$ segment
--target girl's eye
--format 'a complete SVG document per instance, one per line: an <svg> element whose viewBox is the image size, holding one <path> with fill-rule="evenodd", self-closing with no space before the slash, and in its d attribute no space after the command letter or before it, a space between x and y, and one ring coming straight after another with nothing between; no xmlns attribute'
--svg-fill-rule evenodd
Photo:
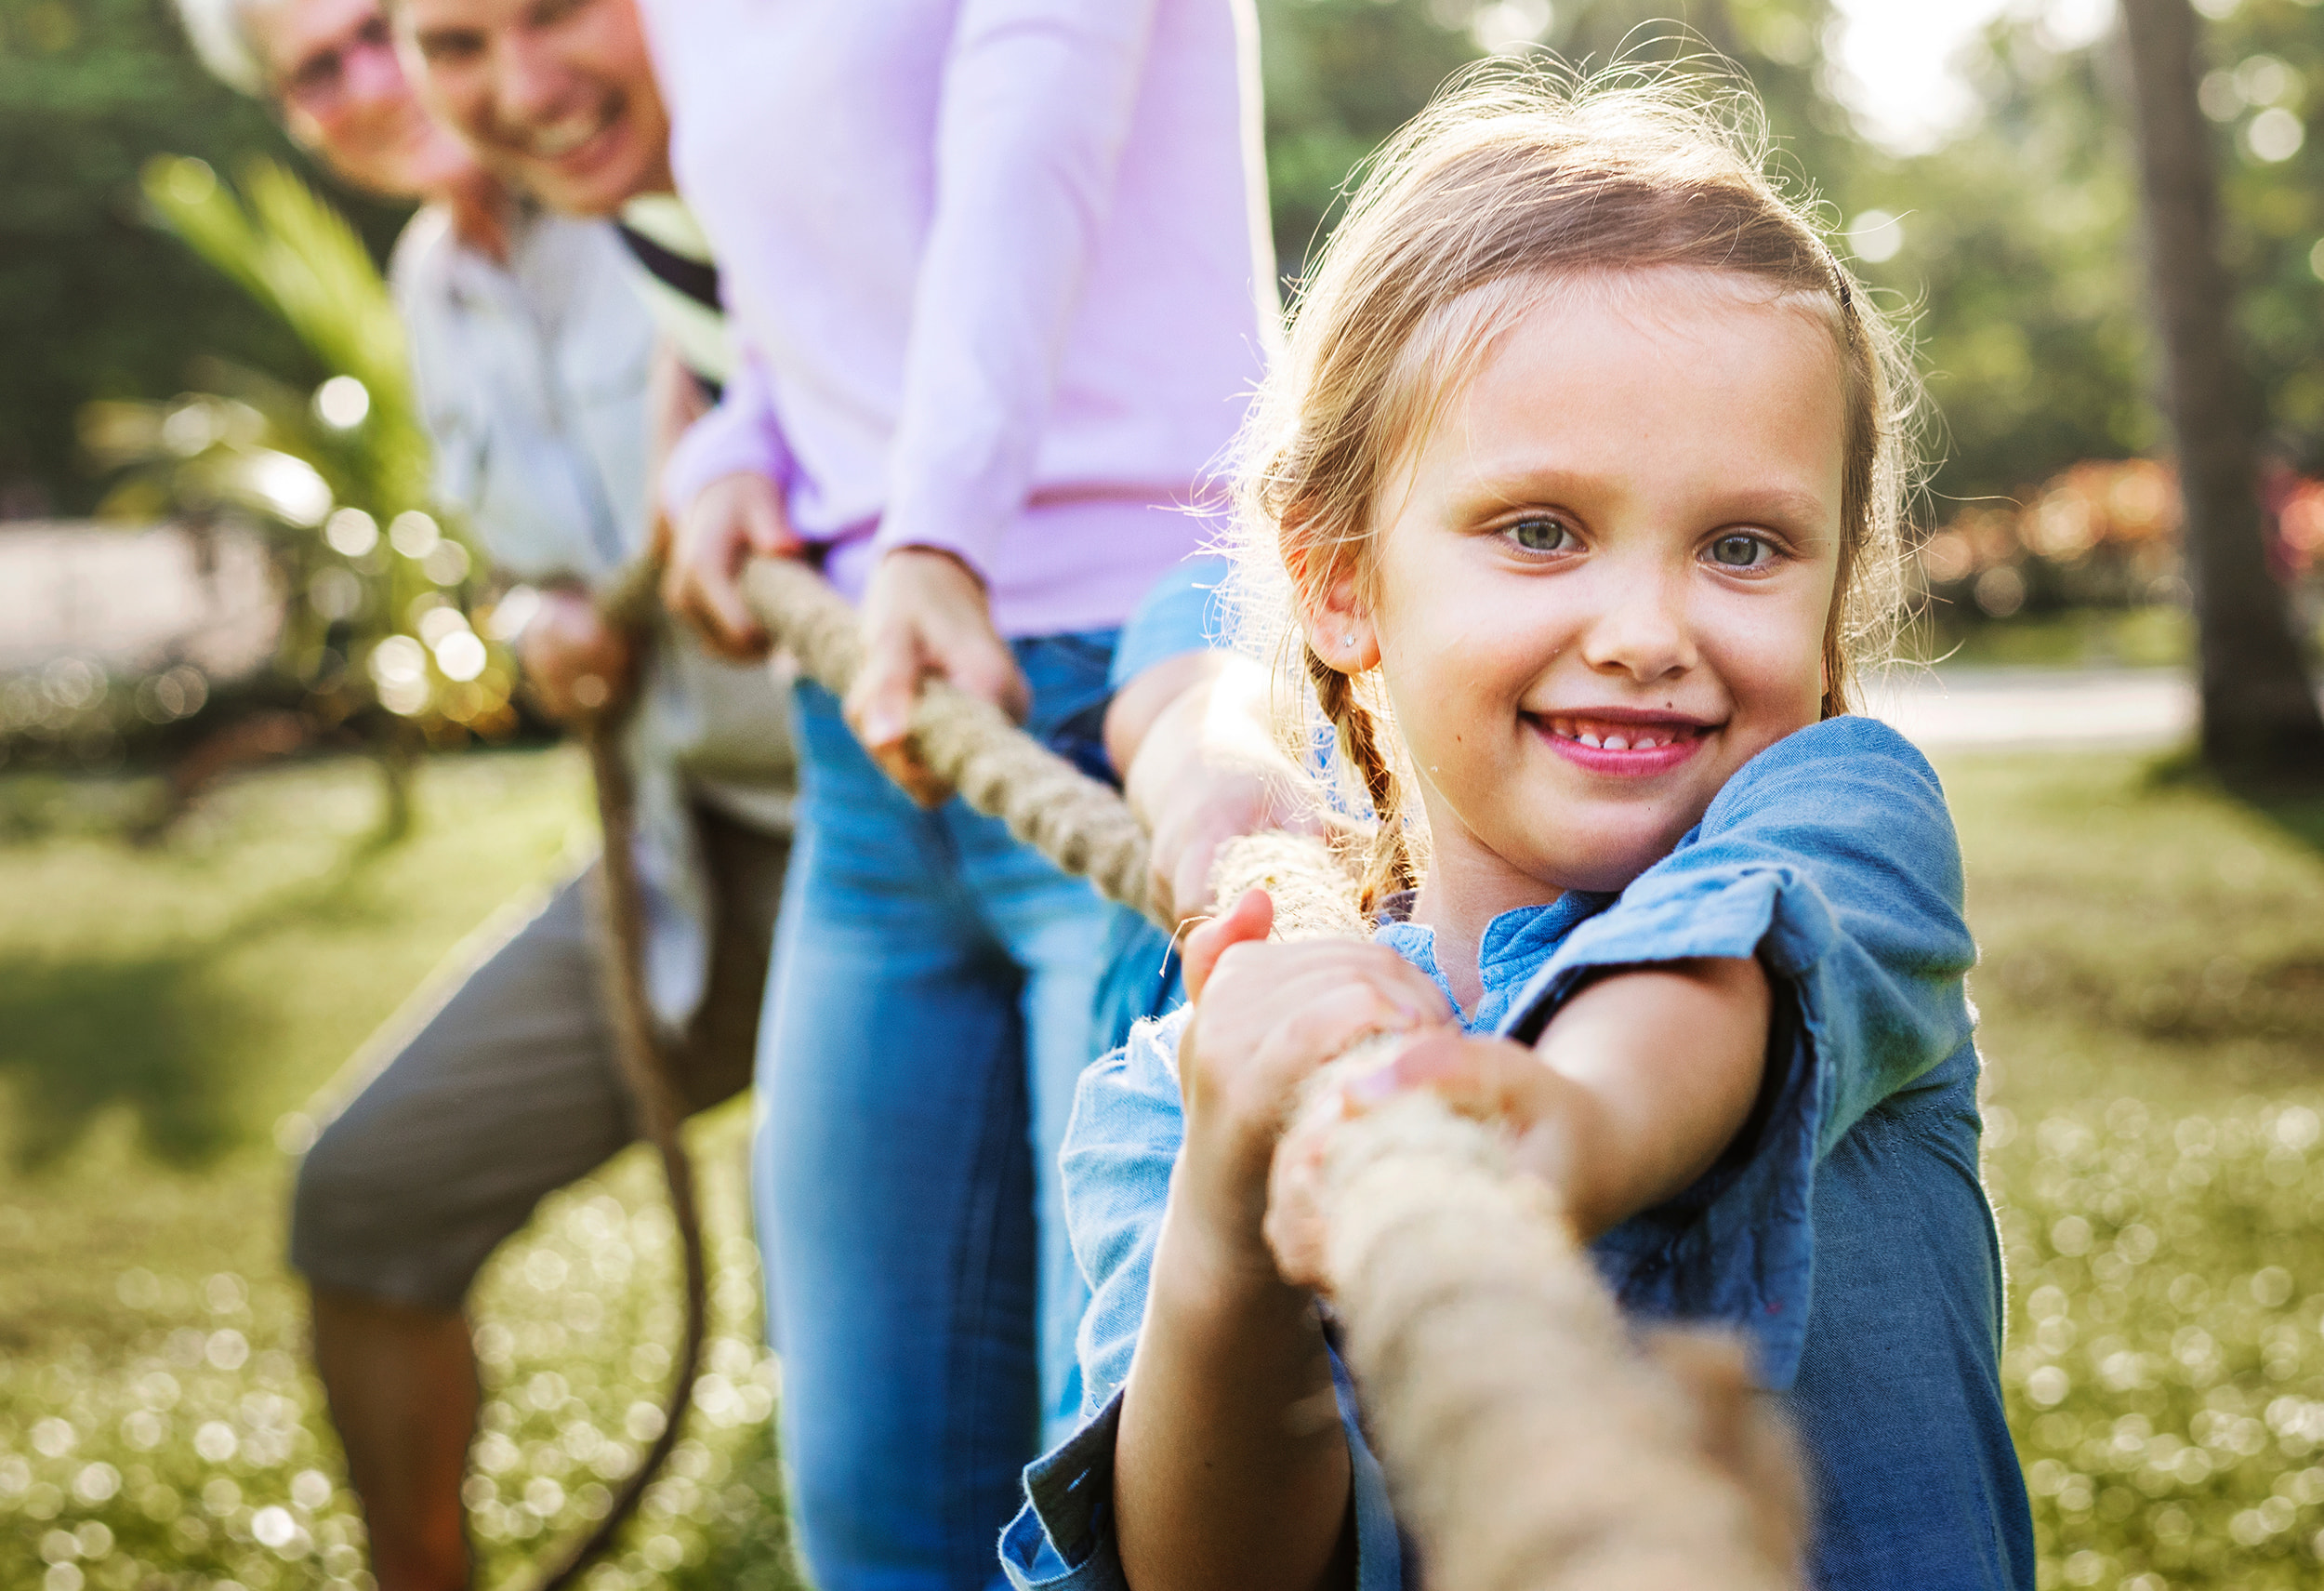
<svg viewBox="0 0 2324 1591"><path fill-rule="evenodd" d="M1715 539L1709 550L1712 561L1723 567L1735 568L1757 567L1773 561L1776 553L1772 545L1761 537L1743 534L1730 534Z"/></svg>
<svg viewBox="0 0 2324 1591"><path fill-rule="evenodd" d="M1533 518L1517 522L1506 527L1503 534L1524 550L1532 552L1550 552L1566 550L1573 542L1572 532L1562 523L1553 519Z"/></svg>

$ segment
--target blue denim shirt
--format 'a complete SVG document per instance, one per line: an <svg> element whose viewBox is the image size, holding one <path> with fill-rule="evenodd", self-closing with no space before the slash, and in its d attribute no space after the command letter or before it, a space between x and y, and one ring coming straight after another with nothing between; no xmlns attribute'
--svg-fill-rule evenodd
<svg viewBox="0 0 2324 1591"><path fill-rule="evenodd" d="M1850 716L1795 733L1739 770L1674 851L1615 897L1577 894L1494 919L1479 951L1485 995L1465 1026L1530 1041L1591 970L1694 957L1759 957L1778 995L1761 1099L1738 1138L1693 1187L1607 1232L1592 1248L1606 1282L1635 1317L1723 1321L1750 1334L1764 1385L1785 1395L1806 1446L1816 1512L1812 1578L1819 1588L2029 1591L2035 1582L2030 1513L2002 1411L1999 1372L2003 1292L2000 1247L1978 1178L1977 1059L1962 978L1976 955L1962 919L1959 850L1935 774L1909 743L1878 722ZM1003 1568L1021 1589L1094 1591L1124 1584L1108 1522L1115 1434L1182 1123L1172 1061L1182 1014L1144 1022L1083 1078L1063 1159L1074 1248L1094 1293L1078 1337L1089 1417L1081 1432L1026 1470L1029 1504L1002 1537ZM1355 1514L1361 1591L1397 1591L1408 1562L1342 1372L1341 1407L1355 1464ZM1114 997L1169 999L1154 938L1142 957L1124 944ZM1443 983L1428 930L1392 922L1378 936Z"/></svg>
<svg viewBox="0 0 2324 1591"><path fill-rule="evenodd" d="M1212 649L1223 644L1229 623L1222 589L1231 572L1230 560L1220 554L1198 553L1181 560L1152 586L1121 629L1110 672L1109 685L1116 691L1150 666L1186 653Z"/></svg>

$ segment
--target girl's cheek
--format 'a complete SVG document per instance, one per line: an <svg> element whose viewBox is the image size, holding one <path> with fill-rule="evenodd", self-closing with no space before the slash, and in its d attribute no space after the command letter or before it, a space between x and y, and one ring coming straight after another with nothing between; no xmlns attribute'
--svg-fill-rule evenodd
<svg viewBox="0 0 2324 1591"><path fill-rule="evenodd" d="M1780 723L1774 738L1814 722L1822 692L1822 647L1825 616L1820 607L1811 614L1805 602L1794 604L1738 604L1706 640L1707 647L1739 708L1769 728ZM1789 722L1803 712L1807 715L1798 723Z"/></svg>

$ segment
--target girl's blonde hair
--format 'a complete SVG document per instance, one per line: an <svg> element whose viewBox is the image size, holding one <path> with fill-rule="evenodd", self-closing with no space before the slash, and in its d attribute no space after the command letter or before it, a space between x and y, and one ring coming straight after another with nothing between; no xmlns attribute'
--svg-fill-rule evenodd
<svg viewBox="0 0 2324 1591"><path fill-rule="evenodd" d="M1411 781L1376 674L1353 679L1329 667L1304 640L1300 619L1337 577L1369 578L1384 490L1544 285L1669 266L1735 273L1826 307L1846 381L1842 542L1834 600L1824 641L1824 717L1849 710L1857 666L1890 644L1901 603L1901 525L1911 480L1915 382L1903 336L1877 312L1824 240L1809 203L1788 195L1769 171L1763 112L1747 88L1669 68L1626 65L1580 80L1539 67L1488 67L1461 80L1380 151L1295 303L1286 355L1259 398L1240 448L1235 592L1245 643L1290 665L1296 690L1335 731L1346 766L1379 821L1367 877L1366 902L1414 882L1420 817L1401 794ZM1302 710L1295 730L1303 745L1321 724Z"/></svg>

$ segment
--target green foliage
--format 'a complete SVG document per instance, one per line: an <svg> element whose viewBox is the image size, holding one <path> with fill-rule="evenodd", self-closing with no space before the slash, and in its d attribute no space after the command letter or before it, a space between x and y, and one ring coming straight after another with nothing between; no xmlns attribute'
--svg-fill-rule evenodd
<svg viewBox="0 0 2324 1591"><path fill-rule="evenodd" d="M1737 71L1762 101L1787 175L1808 190L1828 194L1852 173L1863 157L1847 112L1830 94L1824 80L1820 42L1835 25L1831 0L1584 0L1559 7L1549 42L1570 60L1603 62L1616 57L1687 60L1709 71Z"/></svg>
<svg viewBox="0 0 2324 1591"><path fill-rule="evenodd" d="M142 189L165 226L286 325L326 371L360 381L376 412L356 427L340 428L342 470L383 508L418 505L428 493L429 444L415 407L403 334L393 302L364 245L345 218L288 170L263 157L249 163L243 183L247 207L221 190L205 163L159 156L145 170Z"/></svg>
<svg viewBox="0 0 2324 1591"><path fill-rule="evenodd" d="M310 395L248 370L214 363L210 372L226 392L187 394L167 404L116 402L90 405L82 436L90 455L130 471L108 499L115 510L135 515L165 509L201 519L233 510L270 527L288 602L281 670L305 692L309 711L324 724L354 723L375 740L393 744L399 717L442 739L469 726L497 734L514 723L508 701L514 669L477 634L469 610L482 585L477 559L462 538L429 514L430 447L416 406L403 338L390 296L362 241L339 213L298 179L268 159L251 162L244 182L246 203L220 185L205 162L158 155L147 169L144 190L161 222L284 323L327 376Z"/></svg>
<svg viewBox="0 0 2324 1591"><path fill-rule="evenodd" d="M2295 446L2312 472L2324 464L2324 128L2316 125L2324 108L2324 10L2304 0L2248 0L2211 31L2211 73L2204 85L2205 108L2220 123L2227 232L2225 247L2240 291L2239 327L2270 422L2296 435ZM2281 155L2287 125L2304 128L2296 151Z"/></svg>
<svg viewBox="0 0 2324 1591"><path fill-rule="evenodd" d="M1689 60L1707 72L1740 74L1766 102L1769 125L1789 172L1811 188L1827 188L1856 160L1845 113L1820 85L1816 42L1831 22L1829 0L1571 0L1556 6L1460 0L1261 0L1270 188L1278 259L1287 277L1295 277L1324 232L1349 177L1373 150L1422 107L1448 77L1497 48L1521 52L1543 50L1585 72L1616 60Z"/></svg>
<svg viewBox="0 0 2324 1591"><path fill-rule="evenodd" d="M1982 114L1964 134L1930 154L1889 163L1871 157L1850 188L1863 210L1877 206L1902 218L1903 247L1893 259L1858 267L1902 303L1918 307L1921 362L1943 425L1937 443L1943 464L1932 484L1941 500L2020 493L2073 460L2131 456L2152 448L2159 439L2145 368L2147 342L2136 240L2137 192L2118 88L2103 79L2094 51L2052 52L2029 21L2003 20L1977 46L1971 74ZM1933 517L1948 518L1949 500Z"/></svg>
<svg viewBox="0 0 2324 1591"><path fill-rule="evenodd" d="M1270 196L1278 268L1294 281L1337 210L1344 181L1374 148L1423 106L1446 79L1481 53L1468 28L1472 0L1430 5L1403 0L1260 0Z"/></svg>
<svg viewBox="0 0 2324 1591"><path fill-rule="evenodd" d="M1991 24L1968 60L1981 115L1964 134L1926 155L1887 162L1870 151L1846 190L1856 213L1877 206L1904 217L1902 250L1867 273L1921 309L1922 354L1948 434L1945 467L1934 484L1945 499L2022 493L2074 460L2148 453L2160 445L2124 78L2114 40L2059 49L2037 20L2013 14ZM2299 0L2246 0L2203 30L2213 70L2204 87L2205 105L2218 121L2227 263L2235 275L2245 350L2266 419L2311 471L2324 430L2324 152L2312 138L2280 159L2286 125L2313 114L2324 87L2324 8Z"/></svg>
<svg viewBox="0 0 2324 1591"><path fill-rule="evenodd" d="M288 148L261 108L209 79L182 41L168 0L0 0L0 346L9 351L0 380L0 513L85 512L97 497L97 484L74 449L73 418L86 399L150 396L179 390L196 355L212 351L303 381L311 370L293 338L173 242L145 225L137 180L148 158L167 148L223 163ZM375 246L390 236L397 212L350 197Z"/></svg>

